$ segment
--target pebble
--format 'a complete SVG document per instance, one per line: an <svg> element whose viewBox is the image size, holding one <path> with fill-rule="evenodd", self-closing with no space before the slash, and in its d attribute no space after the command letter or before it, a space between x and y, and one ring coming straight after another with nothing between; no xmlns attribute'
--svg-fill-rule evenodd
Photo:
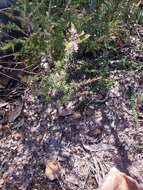
<svg viewBox="0 0 143 190"><path fill-rule="evenodd" d="M17 132L17 133L14 134L13 137L14 140L18 141L22 138L22 134Z"/></svg>

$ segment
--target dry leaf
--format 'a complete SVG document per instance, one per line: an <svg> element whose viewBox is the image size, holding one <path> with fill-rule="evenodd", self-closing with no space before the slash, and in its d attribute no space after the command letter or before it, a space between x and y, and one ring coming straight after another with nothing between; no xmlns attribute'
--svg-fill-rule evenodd
<svg viewBox="0 0 143 190"><path fill-rule="evenodd" d="M16 118L20 115L23 107L23 104L20 100L13 110L9 111L8 118L9 123L10 122L14 122Z"/></svg>
<svg viewBox="0 0 143 190"><path fill-rule="evenodd" d="M93 130L91 130L91 134L95 137L97 138L98 136L102 134L102 129L100 128L96 128Z"/></svg>
<svg viewBox="0 0 143 190"><path fill-rule="evenodd" d="M55 179L57 179L61 177L62 175L63 177L64 171L64 170L61 166L59 162L55 160L47 160L46 162L46 166L45 175L52 181Z"/></svg>
<svg viewBox="0 0 143 190"><path fill-rule="evenodd" d="M81 118L81 113L76 111L72 113L74 114L72 115L73 119L77 119Z"/></svg>

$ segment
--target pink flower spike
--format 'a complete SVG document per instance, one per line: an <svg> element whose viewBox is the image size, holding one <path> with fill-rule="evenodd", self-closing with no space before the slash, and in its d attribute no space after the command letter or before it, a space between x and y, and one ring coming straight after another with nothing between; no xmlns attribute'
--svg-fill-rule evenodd
<svg viewBox="0 0 143 190"><path fill-rule="evenodd" d="M76 41L72 41L72 45L71 43L72 47L72 50L75 52L79 51L78 50L78 45Z"/></svg>

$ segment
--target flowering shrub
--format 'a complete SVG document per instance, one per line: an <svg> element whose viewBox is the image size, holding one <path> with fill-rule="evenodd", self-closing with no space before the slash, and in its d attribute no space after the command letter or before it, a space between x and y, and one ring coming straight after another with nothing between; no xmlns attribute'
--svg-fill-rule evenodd
<svg viewBox="0 0 143 190"><path fill-rule="evenodd" d="M77 41L79 36L75 27L73 23L71 25L71 29L70 27L69 31L71 35L71 41L69 45L70 45L70 50L68 51L72 53L73 52L77 52L78 50L78 42Z"/></svg>
<svg viewBox="0 0 143 190"><path fill-rule="evenodd" d="M38 0L28 1L23 0L21 1L17 1L17 6L15 6L11 9L4 13L7 14L12 18L16 11L21 13L16 18L19 24L3 26L14 29L20 28L21 33L25 34L23 38L17 39L12 39L7 41L1 45L1 50L11 49L12 52L15 52L15 47L20 44L21 49L18 56L28 64L30 64L39 61L45 71L43 75L40 79L39 86L40 90L47 96L53 91L55 95L57 91L62 91L64 94L69 92L73 85L74 82L68 84L67 80L69 74L68 70L71 65L75 68L73 62L74 56L78 55L82 57L86 52L96 55L97 51L103 50L102 51L115 48L114 39L118 38L123 39L126 34L126 30L130 24L139 22L137 21L141 19L141 0L120 0L122 1L114 0L96 0L91 1L83 0L72 0L74 1L66 0ZM103 74L106 68L105 60L103 60L99 67L103 70L98 70L98 74ZM46 61L42 62L45 58L42 57L46 57ZM88 71L88 65L86 69ZM95 69L93 69L95 73Z"/></svg>

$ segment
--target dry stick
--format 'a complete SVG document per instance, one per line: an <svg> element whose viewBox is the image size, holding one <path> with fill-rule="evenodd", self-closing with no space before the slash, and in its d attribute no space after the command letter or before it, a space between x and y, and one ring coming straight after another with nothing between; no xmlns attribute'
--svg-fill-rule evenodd
<svg viewBox="0 0 143 190"><path fill-rule="evenodd" d="M23 64L23 62L10 61L0 61L0 63L4 64L8 63L13 64Z"/></svg>
<svg viewBox="0 0 143 190"><path fill-rule="evenodd" d="M0 9L0 12L2 12L11 8L2 8L4 9Z"/></svg>
<svg viewBox="0 0 143 190"><path fill-rule="evenodd" d="M0 75L1 73L2 75L7 77L18 82L22 84L23 84L25 83L17 79L6 74L0 71Z"/></svg>
<svg viewBox="0 0 143 190"><path fill-rule="evenodd" d="M10 53L12 54L3 55L5 56L0 56L0 59L6 58L14 55L18 55L18 53Z"/></svg>
<svg viewBox="0 0 143 190"><path fill-rule="evenodd" d="M87 180L88 180L91 169L90 167L88 170L88 173L86 177L85 182L83 186L83 190L84 190L86 183L87 185Z"/></svg>
<svg viewBox="0 0 143 190"><path fill-rule="evenodd" d="M2 67L6 69L17 70L18 71L22 71L26 72L30 74L38 74L33 72L28 71L23 71L31 67L35 65L35 63L32 64L28 65L24 68L24 70L23 69L19 70L21 69L12 68L4 67L5 66L0 65L0 70ZM12 62L6 61L8 62L5 61L0 62L3 63L10 63L21 64L24 62L16 62L10 61ZM3 56L1 56L0 59L2 59L10 56L15 54L17 53L12 53L14 54L10 54ZM38 67L39 65L40 64L36 65L36 67L34 69Z"/></svg>
<svg viewBox="0 0 143 190"><path fill-rule="evenodd" d="M104 178L107 168L107 167L104 163L104 165L106 169L103 168L101 161L100 161L96 158L94 158L91 150L86 147L85 146L82 139L81 140L81 144L83 148L87 153L91 155L92 161L93 164L96 171L95 173L97 174L97 178L95 177L96 180L98 184L101 183L102 179L103 178Z"/></svg>
<svg viewBox="0 0 143 190"><path fill-rule="evenodd" d="M7 34L8 37L12 38L12 40L17 40L17 37L13 37L13 36ZM29 36L24 32L21 30L20 31L21 33L27 37Z"/></svg>
<svg viewBox="0 0 143 190"><path fill-rule="evenodd" d="M60 186L61 186L62 190L66 190L63 184L59 178L60 177L56 176Z"/></svg>
<svg viewBox="0 0 143 190"><path fill-rule="evenodd" d="M17 92L18 88L18 86L16 86L13 90L8 93L7 96L9 96L15 92Z"/></svg>
<svg viewBox="0 0 143 190"><path fill-rule="evenodd" d="M0 66L0 70L1 68L4 69L5 69L13 71L19 71L29 74L34 74L32 75L38 74L33 72L27 71L24 69L11 68L9 67Z"/></svg>
<svg viewBox="0 0 143 190"><path fill-rule="evenodd" d="M87 152L87 153L91 155L92 158L91 151L90 150L86 148L83 142L82 135L80 139L82 140L80 140L83 150ZM97 180L95 176L94 176L96 181L97 183Z"/></svg>
<svg viewBox="0 0 143 190"><path fill-rule="evenodd" d="M136 32L139 38L143 38L142 37L139 32L137 28L136 31Z"/></svg>

